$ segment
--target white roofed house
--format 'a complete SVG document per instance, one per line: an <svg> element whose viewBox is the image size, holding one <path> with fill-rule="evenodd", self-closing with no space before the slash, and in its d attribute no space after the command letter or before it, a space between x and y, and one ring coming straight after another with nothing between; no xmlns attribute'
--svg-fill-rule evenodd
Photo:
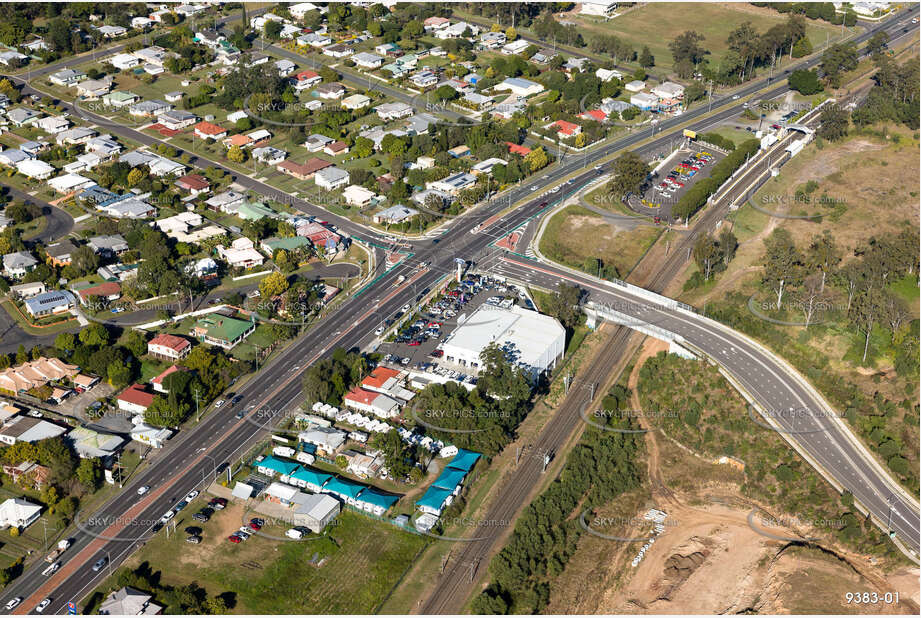
<svg viewBox="0 0 921 618"><path fill-rule="evenodd" d="M56 144L63 144L74 145L87 143L98 134L94 129L86 127L75 127L56 134L55 138Z"/></svg>
<svg viewBox="0 0 921 618"><path fill-rule="evenodd" d="M373 215L373 220L375 223L387 225L399 224L419 214L418 210L401 205L394 205Z"/></svg>
<svg viewBox="0 0 921 618"><path fill-rule="evenodd" d="M18 529L25 528L37 521L41 513L42 507L23 498L9 498L0 505L0 527L5 528L10 528L14 527Z"/></svg>
<svg viewBox="0 0 921 618"><path fill-rule="evenodd" d="M17 108L7 112L6 115L10 122L17 127L21 127L33 124L43 115L41 113L33 110L22 108Z"/></svg>
<svg viewBox="0 0 921 618"><path fill-rule="evenodd" d="M61 290L53 290L35 296L24 301L24 305L27 312L34 317L41 317L49 315L55 315L68 312L76 306L75 298L70 292Z"/></svg>
<svg viewBox="0 0 921 618"><path fill-rule="evenodd" d="M163 112L157 116L158 123L171 130L179 130L193 125L198 121L198 117L194 114L184 110L174 109Z"/></svg>
<svg viewBox="0 0 921 618"><path fill-rule="evenodd" d="M88 99L93 99L98 98L106 94L112 89L113 81L109 75L104 78L96 80L89 79L75 84L76 89L78 96Z"/></svg>
<svg viewBox="0 0 921 618"><path fill-rule="evenodd" d="M269 146L263 147L255 148L252 150L253 158L267 165L275 165L285 160L288 154L283 150Z"/></svg>
<svg viewBox="0 0 921 618"><path fill-rule="evenodd" d="M52 179L48 183L53 189L59 193L65 194L70 192L89 187L96 184L94 180L77 174L65 174Z"/></svg>
<svg viewBox="0 0 921 618"><path fill-rule="evenodd" d="M69 86L79 81L87 78L86 74L82 71L71 69L65 69L54 73L49 76L48 79L52 84L63 86Z"/></svg>
<svg viewBox="0 0 921 618"><path fill-rule="evenodd" d="M541 84L522 78L507 78L502 82L496 85L495 89L499 91L509 91L520 97L526 97L543 92L544 88Z"/></svg>
<svg viewBox="0 0 921 618"><path fill-rule="evenodd" d="M145 100L130 106L129 109L129 114L142 117L154 117L173 108L171 104L158 100Z"/></svg>
<svg viewBox="0 0 921 618"><path fill-rule="evenodd" d="M334 166L317 171L314 176L314 181L317 185L329 191L341 186L347 185L349 181L349 172Z"/></svg>
<svg viewBox="0 0 921 618"><path fill-rule="evenodd" d="M297 67L295 63L289 60L285 59L281 59L273 63L278 72L279 77L286 77L294 72Z"/></svg>
<svg viewBox="0 0 921 618"><path fill-rule="evenodd" d="M3 274L8 277L16 278L20 278L29 272L38 264L38 260L30 253L26 251L21 251L3 255Z"/></svg>
<svg viewBox="0 0 921 618"><path fill-rule="evenodd" d="M108 59L108 63L119 70L125 70L133 68L140 64L140 59L131 54L123 53L119 53Z"/></svg>
<svg viewBox="0 0 921 618"><path fill-rule="evenodd" d="M35 159L27 159L16 164L17 171L27 177L36 180L45 180L51 177L56 171L54 167L43 161Z"/></svg>
<svg viewBox="0 0 921 618"><path fill-rule="evenodd" d="M452 195L457 195L459 191L469 187L476 183L476 177L470 173L462 172L458 172L440 180L426 183L426 188L440 190Z"/></svg>
<svg viewBox="0 0 921 618"><path fill-rule="evenodd" d="M411 116L414 112L412 106L401 102L395 102L382 104L375 107L375 111L380 118L385 121L388 121Z"/></svg>
<svg viewBox="0 0 921 618"><path fill-rule="evenodd" d="M342 195L346 202L350 205L360 207L368 206L376 196L374 192L369 190L364 187L357 185L350 185L343 190Z"/></svg>
<svg viewBox="0 0 921 618"><path fill-rule="evenodd" d="M71 174L91 170L97 166L102 162L102 158L93 153L86 153L77 156L75 161L67 164L63 168L66 173Z"/></svg>
<svg viewBox="0 0 921 618"><path fill-rule="evenodd" d="M48 116L35 121L34 125L38 128L47 133L52 134L60 133L70 127L71 123L66 118L55 116Z"/></svg>
<svg viewBox="0 0 921 618"><path fill-rule="evenodd" d="M361 52L353 56L352 59L357 66L368 69L373 69L380 68L384 61L383 57L367 52Z"/></svg>

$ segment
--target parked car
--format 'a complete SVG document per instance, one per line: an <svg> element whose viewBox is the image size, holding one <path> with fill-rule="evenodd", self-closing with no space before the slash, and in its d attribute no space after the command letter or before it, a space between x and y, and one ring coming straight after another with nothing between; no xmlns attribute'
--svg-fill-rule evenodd
<svg viewBox="0 0 921 618"><path fill-rule="evenodd" d="M160 523L165 524L169 521L175 516L175 511L171 510L162 515L160 519Z"/></svg>
<svg viewBox="0 0 921 618"><path fill-rule="evenodd" d="M202 528L195 526L188 526L183 531L192 536L200 536L202 532Z"/></svg>
<svg viewBox="0 0 921 618"><path fill-rule="evenodd" d="M243 539L239 536L236 534L231 534L233 535L228 536L228 540L232 543L237 544L241 543Z"/></svg>
<svg viewBox="0 0 921 618"><path fill-rule="evenodd" d="M184 509L189 503L188 501L184 499L177 503L175 507L174 506L174 511L178 513L180 511Z"/></svg>
<svg viewBox="0 0 921 618"><path fill-rule="evenodd" d="M216 401L214 405L215 408L219 408L224 404L225 400L224 399L220 399Z"/></svg>
<svg viewBox="0 0 921 618"><path fill-rule="evenodd" d="M199 544L203 541L201 536L190 536L186 538L186 542L192 544Z"/></svg>
<svg viewBox="0 0 921 618"><path fill-rule="evenodd" d="M209 504L210 507L217 510L221 510L226 507L227 501L225 498L216 497L212 498Z"/></svg>
<svg viewBox="0 0 921 618"><path fill-rule="evenodd" d="M192 490L186 495L185 500L189 502L190 502L199 495L199 491L197 490Z"/></svg>

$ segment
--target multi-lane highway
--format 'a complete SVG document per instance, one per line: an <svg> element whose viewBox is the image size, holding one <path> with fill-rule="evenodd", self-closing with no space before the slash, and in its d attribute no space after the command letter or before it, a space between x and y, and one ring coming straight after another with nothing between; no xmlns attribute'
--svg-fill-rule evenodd
<svg viewBox="0 0 921 618"><path fill-rule="evenodd" d="M352 347L369 341L381 315L391 314L451 273L454 257L475 260L488 256L490 244L506 230L514 229L547 208L547 200L566 198L598 176L592 166L600 159L656 135L647 147L664 149L675 137L674 128L706 112L701 108L661 123L653 130L632 135L583 155L568 157L544 174L507 193L512 204L545 188L556 186L563 178L574 175L572 182L550 197L536 197L499 218L480 234L468 233L507 206L506 198L455 219L436 245L430 240L413 242L414 256L395 268L380 275L373 284L351 298L266 365L259 374L236 391L244 397L237 407L212 411L202 423L183 432L162 451L116 496L92 514L81 514L81 521L93 520L74 535L76 544L64 555L62 569L47 579L38 574L42 567L34 565L4 591L3 602L17 595L27 598L17 611L30 612L43 597L53 598L48 612L63 613L68 601L79 601L105 576L108 568L96 573L89 568L98 559L107 556L113 569L150 535L150 526L190 489L202 486L219 464L237 459L264 433L259 428L300 405L300 375L303 369L339 346ZM745 385L766 409L781 410L787 405L814 406L814 395L785 376L782 366L741 336L693 315L653 307L649 316L668 325L700 349L744 376ZM819 460L845 487L854 482L873 512L885 516L894 498L887 496L884 511L876 495L881 488L892 486L882 471L867 464L860 448L835 427L830 427L827 438L808 442L818 449L831 449ZM374 240L376 234L345 219L333 217L304 200L288 200L298 208L321 215L357 238ZM600 287L595 298L624 303L623 292L605 290L597 282L583 276L579 285ZM129 128L109 126L111 132L147 144L160 141ZM531 265L532 277L573 277L566 271L543 265ZM704 126L737 115L741 108L735 104L698 123ZM246 177L239 177L237 182L268 195L279 191ZM917 529L903 523L898 532L917 549ZM526 498L527 493L505 496L513 513ZM742 90L739 95L751 94L769 85L764 80ZM138 497L135 490L144 484L154 487L146 496ZM458 609L456 596L437 612ZM908 501L899 511L908 520L912 511ZM198 165L220 165L191 154ZM236 410L251 409L245 419L235 419ZM919 11L915 7L898 15L900 20ZM784 85L763 96L776 96L787 89ZM896 30L902 25L885 23L878 27ZM626 330L616 343L616 348L626 342ZM394 285L401 274L408 278L402 285ZM507 268L520 268L508 260ZM717 107L732 101L715 101ZM710 221L706 212L700 222Z"/></svg>

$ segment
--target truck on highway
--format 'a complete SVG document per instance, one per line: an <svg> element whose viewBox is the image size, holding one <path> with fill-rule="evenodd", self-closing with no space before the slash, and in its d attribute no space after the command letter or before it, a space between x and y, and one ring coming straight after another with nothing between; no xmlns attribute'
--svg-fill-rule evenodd
<svg viewBox="0 0 921 618"><path fill-rule="evenodd" d="M58 542L56 550L55 549L45 557L45 561L49 563L54 563L59 556L70 547L71 543L69 539L63 539Z"/></svg>

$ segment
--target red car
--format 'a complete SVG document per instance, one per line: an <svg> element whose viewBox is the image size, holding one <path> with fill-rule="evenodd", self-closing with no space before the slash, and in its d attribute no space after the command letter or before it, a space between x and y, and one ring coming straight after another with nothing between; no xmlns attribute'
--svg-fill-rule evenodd
<svg viewBox="0 0 921 618"><path fill-rule="evenodd" d="M256 520L254 519L249 522L249 527L256 531L262 530L261 529L262 525Z"/></svg>
<svg viewBox="0 0 921 618"><path fill-rule="evenodd" d="M771 127L773 129L778 130L781 128L780 125L776 124L772 124Z"/></svg>
<svg viewBox="0 0 921 618"><path fill-rule="evenodd" d="M226 507L227 500L223 498L215 497L209 502L209 506L217 510L220 510Z"/></svg>
<svg viewBox="0 0 921 618"><path fill-rule="evenodd" d="M238 544L242 542L242 538L236 535L231 535L227 538L231 543Z"/></svg>
<svg viewBox="0 0 921 618"><path fill-rule="evenodd" d="M683 188L685 186L684 183L679 182L675 181L674 185L679 188Z"/></svg>
<svg viewBox="0 0 921 618"><path fill-rule="evenodd" d="M691 165L690 170L696 171L700 171L700 168L697 166L692 166Z"/></svg>
<svg viewBox="0 0 921 618"><path fill-rule="evenodd" d="M408 346L418 346L422 344L420 342L416 340L413 340L407 343Z"/></svg>

